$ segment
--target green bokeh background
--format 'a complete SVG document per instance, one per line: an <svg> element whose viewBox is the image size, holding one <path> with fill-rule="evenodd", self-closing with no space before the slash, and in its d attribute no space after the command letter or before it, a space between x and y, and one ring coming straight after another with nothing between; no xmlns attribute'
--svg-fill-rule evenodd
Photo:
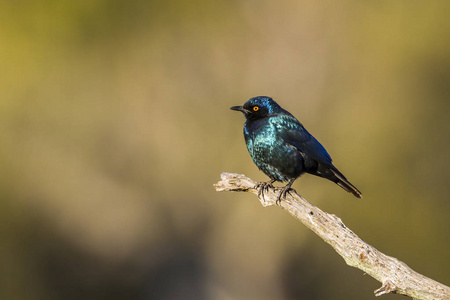
<svg viewBox="0 0 450 300"><path fill-rule="evenodd" d="M450 1L212 1L26 0L0 2L0 299L373 299L372 291L380 286L374 279L349 266L325 243L284 211L276 208L262 208L253 195L241 193L216 193L212 187L223 171L243 173L259 181L268 179L252 164L242 137L243 116L228 109L258 95L270 95L291 112L326 146L338 168L364 193L364 199L358 200L331 183L313 176L302 176L293 187L312 203L339 217L363 239L385 253L400 259L420 273L450 285L450 183ZM390 294L383 299L401 299Z"/></svg>

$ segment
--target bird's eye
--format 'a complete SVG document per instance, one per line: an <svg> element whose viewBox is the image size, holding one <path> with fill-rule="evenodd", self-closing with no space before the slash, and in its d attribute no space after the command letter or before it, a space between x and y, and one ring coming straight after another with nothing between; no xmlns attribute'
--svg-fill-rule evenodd
<svg viewBox="0 0 450 300"><path fill-rule="evenodd" d="M253 108L253 112L254 110L255 112L259 110L259 107L258 106L254 106Z"/></svg>

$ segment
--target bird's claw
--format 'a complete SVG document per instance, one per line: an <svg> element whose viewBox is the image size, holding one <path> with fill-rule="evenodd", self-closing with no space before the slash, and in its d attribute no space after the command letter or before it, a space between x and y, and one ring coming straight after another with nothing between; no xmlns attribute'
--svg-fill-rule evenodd
<svg viewBox="0 0 450 300"><path fill-rule="evenodd" d="M272 184L276 181L274 180L270 180L272 181L264 182L260 182L256 185L256 189L258 189L258 198L262 198L265 203L265 200L264 193L268 191L270 187L271 188L273 189L275 188ZM286 195L292 191L296 191L295 190L291 188L291 186L295 179L289 182L286 186L281 189L279 196L278 196L276 201L276 205L280 205L282 198L286 198Z"/></svg>
<svg viewBox="0 0 450 300"><path fill-rule="evenodd" d="M258 198L262 198L264 201L265 202L264 192L268 191L270 187L271 188L273 188L275 187L271 184L275 181L270 181L266 182L259 182L256 187L258 190L259 188L258 194Z"/></svg>
<svg viewBox="0 0 450 300"><path fill-rule="evenodd" d="M285 186L287 187L282 188L280 193L276 201L277 206L278 205L280 204L282 199L281 198L285 199L287 194L290 194L292 190L293 191L295 192L296 191L289 186Z"/></svg>

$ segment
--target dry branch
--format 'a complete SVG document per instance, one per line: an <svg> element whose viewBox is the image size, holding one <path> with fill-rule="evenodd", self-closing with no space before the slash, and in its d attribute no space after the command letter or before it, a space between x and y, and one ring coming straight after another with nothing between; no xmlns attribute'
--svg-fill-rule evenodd
<svg viewBox="0 0 450 300"><path fill-rule="evenodd" d="M396 258L385 255L361 239L343 223L339 217L325 212L311 204L292 190L279 205L286 210L333 247L338 254L342 256L348 265L358 268L382 283L382 287L374 292L376 296L392 293L402 294L415 299L428 300L435 299L450 299L450 288L418 273ZM221 181L214 185L217 191L243 191L258 194L257 183L246 176L234 173L221 173ZM275 205L280 188L267 190L259 200L264 207Z"/></svg>

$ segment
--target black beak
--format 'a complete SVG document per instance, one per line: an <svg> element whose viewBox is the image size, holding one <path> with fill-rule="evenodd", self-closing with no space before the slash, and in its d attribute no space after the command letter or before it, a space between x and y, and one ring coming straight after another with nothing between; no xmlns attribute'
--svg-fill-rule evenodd
<svg viewBox="0 0 450 300"><path fill-rule="evenodd" d="M230 108L231 110L240 111L244 113L245 114L247 114L251 112L247 110L242 106L234 106Z"/></svg>

